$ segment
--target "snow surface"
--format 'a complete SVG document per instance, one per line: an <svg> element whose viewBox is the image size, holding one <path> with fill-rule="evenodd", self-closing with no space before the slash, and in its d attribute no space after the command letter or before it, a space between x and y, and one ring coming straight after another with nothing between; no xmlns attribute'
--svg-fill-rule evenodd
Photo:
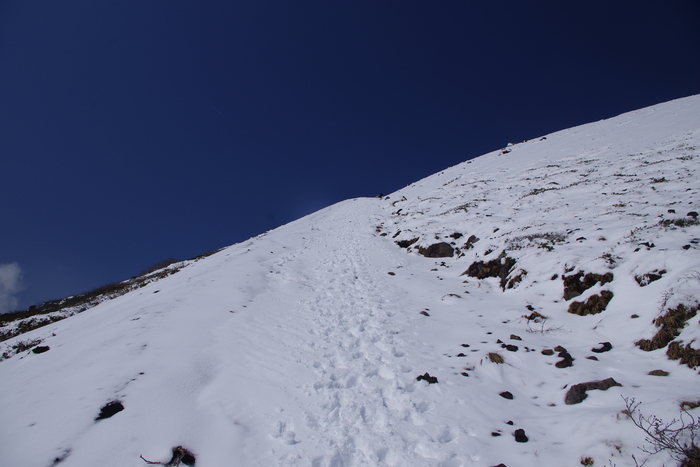
<svg viewBox="0 0 700 467"><path fill-rule="evenodd" d="M0 362L0 466L133 467L146 465L140 457L168 463L172 448L180 444L196 455L196 466L498 466L574 466L588 456L598 465L631 466L646 459L643 433L625 416L622 396L636 398L642 411L669 420L678 415L680 401L700 399L697 371L668 359L664 349L646 353L633 344L657 332L652 322L666 307L700 301L700 226L664 227L659 220L686 218L687 211L699 211L700 96L693 96L516 144L445 170L381 199L355 199L342 202L186 266L180 272L66 319L6 341L0 347L38 338L51 350L40 355L27 351ZM497 278L478 279L461 274L476 260L495 260L503 250L517 261L509 279L525 271L520 282L503 291ZM565 302L561 276L567 272L614 273L614 280ZM600 315L579 316L567 313L570 301L581 301L603 290L613 291L614 298ZM564 396L571 385L611 377L623 386L591 391L581 404L564 405ZM463 254L448 258L424 258L417 249L441 241L453 242ZM563 345L574 358L573 367L556 368L557 357L541 355L541 350ZM119 399L125 410L95 422L102 406ZM633 276L666 269L661 279L641 288ZM697 316L677 338L687 343L700 336ZM673 465L665 453L650 456L647 466ZM534 310L548 318L543 324L525 319ZM600 342L611 342L611 352L592 354ZM436 385L415 379L426 372L440 380ZM514 430L524 429L529 442L515 442ZM500 353L506 363L496 365L486 355ZM394 241L419 239L406 250ZM471 234L480 239L468 250L464 244ZM497 340L518 346L518 351L506 351ZM670 372L668 377L647 375L658 368ZM498 395L503 390L513 393L512 401Z"/></svg>

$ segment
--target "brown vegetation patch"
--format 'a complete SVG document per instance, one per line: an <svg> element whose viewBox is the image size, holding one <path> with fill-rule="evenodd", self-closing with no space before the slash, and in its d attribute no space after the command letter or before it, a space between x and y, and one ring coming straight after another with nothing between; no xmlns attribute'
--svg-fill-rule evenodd
<svg viewBox="0 0 700 467"><path fill-rule="evenodd" d="M512 289L516 287L522 280L527 274L527 270L521 270L518 274L511 278L508 282L506 286L507 289Z"/></svg>
<svg viewBox="0 0 700 467"><path fill-rule="evenodd" d="M575 274L567 276L563 276L564 290L564 299L569 300L574 297L578 296L598 283L603 285L612 281L613 279L613 274L609 272L602 275L593 273L583 274L585 272L581 271Z"/></svg>
<svg viewBox="0 0 700 467"><path fill-rule="evenodd" d="M504 291L507 281L507 277L514 267L516 263L515 259L506 256L504 251L498 258L488 262L478 261L473 262L469 267L462 275L467 275L479 279L483 279L491 277L500 278L500 284Z"/></svg>
<svg viewBox="0 0 700 467"><path fill-rule="evenodd" d="M609 291L602 291L599 295L591 295L586 302L572 302L569 307L568 312L576 315L583 316L600 313L604 311L609 302L613 297L613 293Z"/></svg>
<svg viewBox="0 0 700 467"><path fill-rule="evenodd" d="M699 306L688 307L680 303L675 309L668 309L666 314L655 319L654 324L661 329L650 339L641 339L634 344L639 346L641 350L647 351L651 351L663 348L679 335L686 322L697 314Z"/></svg>
<svg viewBox="0 0 700 467"><path fill-rule="evenodd" d="M674 341L669 346L667 350L667 355L670 360L680 360L680 363L688 366L693 369L700 366L700 350L693 349L689 343L684 347L682 346L682 342Z"/></svg>
<svg viewBox="0 0 700 467"><path fill-rule="evenodd" d="M494 352L489 352L488 355L489 360L494 363L500 364L504 363L504 358L500 355L499 354Z"/></svg>

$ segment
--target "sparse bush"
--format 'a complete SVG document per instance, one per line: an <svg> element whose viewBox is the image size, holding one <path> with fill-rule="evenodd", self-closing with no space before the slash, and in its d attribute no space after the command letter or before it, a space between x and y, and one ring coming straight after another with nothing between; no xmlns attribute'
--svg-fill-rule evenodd
<svg viewBox="0 0 700 467"><path fill-rule="evenodd" d="M609 253L605 253L607 254L603 254L600 258L605 260L609 267L613 268L617 266L617 261L623 258L613 255Z"/></svg>
<svg viewBox="0 0 700 467"><path fill-rule="evenodd" d="M150 267L144 270L139 273L138 277L144 276L153 272L157 270L162 269L172 264L179 262L179 260L173 257L161 261Z"/></svg>
<svg viewBox="0 0 700 467"><path fill-rule="evenodd" d="M639 412L639 403L633 398L623 398L626 406L625 413L629 416L635 426L645 432L645 441L650 445L640 448L646 453L652 455L663 452L668 454L683 467L700 467L700 448L698 444L698 438L700 434L700 421L686 410L682 410L678 418L666 423L654 415L646 416Z"/></svg>
<svg viewBox="0 0 700 467"><path fill-rule="evenodd" d="M552 251L557 243L562 243L566 241L567 235L565 232L546 232L544 233L538 233L515 237L509 240L506 246L507 250L516 250L524 248L528 246L534 246L551 251Z"/></svg>
<svg viewBox="0 0 700 467"><path fill-rule="evenodd" d="M684 218L668 219L664 219L659 221L659 225L667 228L680 227L685 227L697 225L700 225L700 221L696 218L690 217L686 217Z"/></svg>
<svg viewBox="0 0 700 467"><path fill-rule="evenodd" d="M32 339L34 340L19 341L12 346L11 347L16 353L20 353L29 350L34 347L41 343L41 339Z"/></svg>

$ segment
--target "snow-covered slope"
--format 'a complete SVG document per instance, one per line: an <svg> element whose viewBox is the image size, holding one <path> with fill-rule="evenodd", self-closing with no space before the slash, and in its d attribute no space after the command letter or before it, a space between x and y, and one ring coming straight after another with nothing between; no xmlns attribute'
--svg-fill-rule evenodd
<svg viewBox="0 0 700 467"><path fill-rule="evenodd" d="M197 466L546 466L580 465L587 457L597 465L631 466L646 459L643 434L624 413L626 396L641 402L640 411L670 420L679 413L681 401L700 401L697 370L666 357L667 347L645 352L634 343L659 331L651 321L682 303L691 308L700 300L700 225L687 213L698 210L700 150L700 96L693 96L516 144L443 171L381 199L350 199L186 266L175 274L63 320L6 341L4 347L41 338L45 353L22 352L0 362L0 466L133 467L146 465L143 459L167 463L177 445L195 456ZM611 378L621 385L589 392L585 401L570 405L564 402L572 385ZM578 273L599 275L579 296L564 298L564 276L580 285ZM607 301L604 311L584 316L567 312L572 302ZM689 320L676 339L687 344L700 335L697 316ZM444 242L456 249L452 257L427 258L428 246ZM96 422L103 407L118 400L124 410ZM671 465L667 452L649 457L648 466ZM501 277L474 278L481 260L481 272L496 268ZM541 353L559 346L560 357ZM416 380L427 372L439 381ZM669 376L648 375L651 370L665 370Z"/></svg>

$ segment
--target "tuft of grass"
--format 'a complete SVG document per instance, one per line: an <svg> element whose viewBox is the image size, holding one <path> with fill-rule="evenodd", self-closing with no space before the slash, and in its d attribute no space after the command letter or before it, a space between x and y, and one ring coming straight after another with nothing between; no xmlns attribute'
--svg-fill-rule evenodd
<svg viewBox="0 0 700 467"><path fill-rule="evenodd" d="M696 315L700 305L696 304L695 306L690 307L680 303L675 309L668 309L666 313L662 316L657 317L654 321L655 326L660 328L654 336L650 339L641 339L635 343L641 350L648 351L657 350L667 346L674 339L679 336L687 321ZM673 356L679 355L678 359L682 357L680 350L674 347ZM672 359L677 359L670 356L668 357Z"/></svg>
<svg viewBox="0 0 700 467"><path fill-rule="evenodd" d="M685 411L693 409L700 407L700 400L696 401L681 401L680 406L681 410Z"/></svg>
<svg viewBox="0 0 700 467"><path fill-rule="evenodd" d="M604 311L610 301L613 297L613 293L604 289L599 295L591 295L586 302L572 302L568 309L569 313L583 316L600 313Z"/></svg>
<svg viewBox="0 0 700 467"><path fill-rule="evenodd" d="M489 354L488 352L488 357L491 362L498 364L503 364L505 361L503 357L499 354L494 352L490 352Z"/></svg>
<svg viewBox="0 0 700 467"><path fill-rule="evenodd" d="M689 343L684 348L682 345L682 341L671 342L667 350L667 355L670 360L680 360L680 364L684 364L693 369L697 368L700 364L700 350L693 349Z"/></svg>

